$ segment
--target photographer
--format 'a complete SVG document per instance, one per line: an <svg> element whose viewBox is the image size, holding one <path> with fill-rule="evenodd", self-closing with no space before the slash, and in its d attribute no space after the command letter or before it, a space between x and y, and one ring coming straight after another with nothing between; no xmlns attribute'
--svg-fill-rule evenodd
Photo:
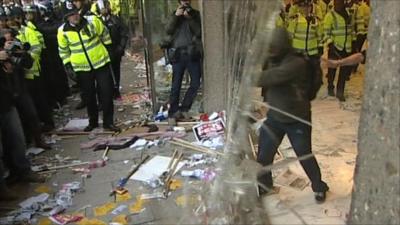
<svg viewBox="0 0 400 225"><path fill-rule="evenodd" d="M18 94L19 87L18 86L18 73L17 75L18 68L30 66L29 58L24 56L18 57L11 55L4 50L0 50L0 106L1 104L0 111L0 201L8 201L17 199L18 197L14 192L7 188L4 178L4 170L3 161L5 156L10 170L10 180L15 180L23 182L32 182L36 183L45 182L44 178L32 172L30 168L30 164L25 155L25 151L26 147L23 132L18 114L15 107L15 98Z"/></svg>
<svg viewBox="0 0 400 225"><path fill-rule="evenodd" d="M176 124L176 120L187 118L189 117L187 112L189 111L200 87L201 73L202 46L201 37L201 20L199 11L192 8L190 4L190 0L179 0L179 5L177 9L171 17L166 30L167 34L170 38L170 41L161 47L167 48L169 61L172 63L173 73L170 97L169 121L169 125L173 126ZM190 75L190 86L179 108L179 97L183 78L186 68Z"/></svg>
<svg viewBox="0 0 400 225"><path fill-rule="evenodd" d="M42 137L42 133L40 127L40 121L35 106L31 97L27 89L25 82L25 69L28 69L32 67L33 61L32 57L26 52L31 47L27 44L23 45L18 41L16 40L12 31L7 31L5 34L6 38L5 42L0 39L0 43L4 43L4 48L9 55L10 56L14 57L13 63L15 76L15 83L18 88L18 92L15 98L15 105L18 112L20 116L21 121L23 125L27 142L30 142L32 137L36 147L47 149L51 149L51 146L45 143Z"/></svg>

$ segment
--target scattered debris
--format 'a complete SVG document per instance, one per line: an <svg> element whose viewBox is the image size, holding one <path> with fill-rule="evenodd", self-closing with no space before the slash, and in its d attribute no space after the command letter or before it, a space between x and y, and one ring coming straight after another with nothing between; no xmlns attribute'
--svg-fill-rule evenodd
<svg viewBox="0 0 400 225"><path fill-rule="evenodd" d="M100 206L94 208L93 210L94 214L96 217L101 216L107 215L110 212L115 209L117 205L115 203L111 202L104 204Z"/></svg>
<svg viewBox="0 0 400 225"><path fill-rule="evenodd" d="M171 159L171 157L159 156L157 155L144 164L130 179L141 181L146 183L150 180L155 177L160 177L163 173L167 171L169 163L170 163ZM180 161L177 165L176 171L178 171L183 167L185 163Z"/></svg>
<svg viewBox="0 0 400 225"><path fill-rule="evenodd" d="M68 223L71 223L80 221L82 218L83 220L83 216L75 215L63 215L59 214L59 215L50 216L49 219L53 222L60 225L64 225Z"/></svg>
<svg viewBox="0 0 400 225"><path fill-rule="evenodd" d="M192 127L193 131L197 140L197 141L202 142L203 140L211 138L224 134L225 129L225 125L221 117L217 119L212 121L204 122L201 123Z"/></svg>
<svg viewBox="0 0 400 225"><path fill-rule="evenodd" d="M304 188L308 186L309 182L309 180L294 173L289 169L287 169L287 170L276 177L275 182L280 185L290 187L297 189L301 191L305 189Z"/></svg>
<svg viewBox="0 0 400 225"><path fill-rule="evenodd" d="M26 153L27 157L29 155L38 155L46 150L42 149L44 148L40 148L32 147L26 150Z"/></svg>

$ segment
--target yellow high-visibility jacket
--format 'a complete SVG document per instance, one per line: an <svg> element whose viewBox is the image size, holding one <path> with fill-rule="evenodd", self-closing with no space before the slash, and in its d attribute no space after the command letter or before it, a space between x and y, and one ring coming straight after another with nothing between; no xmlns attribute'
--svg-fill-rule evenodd
<svg viewBox="0 0 400 225"><path fill-rule="evenodd" d="M329 11L333 9L333 1L330 1L327 5L323 0L319 0L317 3L317 4L319 7L321 11L322 17L322 21L323 19Z"/></svg>
<svg viewBox="0 0 400 225"><path fill-rule="evenodd" d="M361 2L358 6L355 12L355 17L356 33L357 35L360 34L362 35L367 34L370 16L370 8L365 2Z"/></svg>
<svg viewBox="0 0 400 225"><path fill-rule="evenodd" d="M333 43L337 49L341 50L345 50L347 53L351 53L352 49L352 41L356 39L353 27L354 27L354 23L352 15L349 15L349 20L347 24L345 19L339 14L332 9L325 17L323 25L324 27L324 43L328 44Z"/></svg>
<svg viewBox="0 0 400 225"><path fill-rule="evenodd" d="M30 69L26 71L25 76L26 79L33 79L40 76L40 67L41 53L42 51L45 47L45 45L42 33L39 32L36 27L33 23L29 21L26 25L27 26L22 26L17 37L22 43L29 43L30 47L29 52L33 60L33 65Z"/></svg>
<svg viewBox="0 0 400 225"><path fill-rule="evenodd" d="M108 0L110 1L111 13L114 15L119 15L120 11L121 11L120 8L120 0Z"/></svg>
<svg viewBox="0 0 400 225"><path fill-rule="evenodd" d="M120 10L120 0L109 0L111 10L111 14L119 16ZM97 15L100 15L100 11L99 13L97 6L97 1L96 1L92 3L90 10L93 13Z"/></svg>
<svg viewBox="0 0 400 225"><path fill-rule="evenodd" d="M308 23L304 15L298 13L296 17L288 22L288 31L292 37L292 47L298 52L311 56L318 55L318 47L323 47L322 40L323 32L323 28L316 17L313 22Z"/></svg>
<svg viewBox="0 0 400 225"><path fill-rule="evenodd" d="M278 14L278 15L275 21L275 27L280 28L284 28L285 30L287 26L286 22L286 18L283 17L285 16L282 13Z"/></svg>
<svg viewBox="0 0 400 225"><path fill-rule="evenodd" d="M72 67L75 72L84 71L89 71L100 68L110 62L110 58L105 45L111 45L111 39L107 29L96 15L92 15L82 18L83 27L77 32L70 24L66 23L59 27L57 36L60 56L63 61L64 65L71 63Z"/></svg>
<svg viewBox="0 0 400 225"><path fill-rule="evenodd" d="M42 33L39 32L36 27L32 22L28 21L29 22L25 25L27 26L22 26L17 37L22 43L29 43L30 47L29 51L28 51L31 56L33 60L33 64L31 68L25 72L25 78L31 80L36 78L34 77L39 77L40 75L40 59L42 52L43 49L46 48L43 37Z"/></svg>

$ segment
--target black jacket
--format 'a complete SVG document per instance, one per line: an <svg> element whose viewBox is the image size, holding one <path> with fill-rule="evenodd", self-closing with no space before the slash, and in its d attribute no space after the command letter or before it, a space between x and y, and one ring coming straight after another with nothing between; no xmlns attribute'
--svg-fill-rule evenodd
<svg viewBox="0 0 400 225"><path fill-rule="evenodd" d="M18 97L21 92L26 90L24 84L25 78L24 80L25 73L24 69L32 68L33 60L29 54L24 53L19 56L17 65L14 63L14 69L12 73L6 73L3 67L4 62L0 61L0 113L8 112L15 103L15 98Z"/></svg>
<svg viewBox="0 0 400 225"><path fill-rule="evenodd" d="M200 12L194 9L191 9L190 14L191 18L190 19L186 18L183 16L179 16L179 17L175 15L175 12L171 15L166 27L166 29L167 39L165 40L166 44L162 44L162 48L167 47L171 44L183 21L188 21L190 30L192 34L192 44L196 45L197 47L201 49L202 44L201 43L202 36Z"/></svg>
<svg viewBox="0 0 400 225"><path fill-rule="evenodd" d="M112 46L113 56L123 56L129 37L129 32L127 27L124 23L118 16L112 15L106 20L102 19L104 24L108 29L112 40Z"/></svg>
<svg viewBox="0 0 400 225"><path fill-rule="evenodd" d="M310 83L310 78L308 75L308 68L306 60L301 56L294 53L287 32L283 30L279 30L274 33L271 43L272 47L278 50L279 53L269 58L268 68L262 71L258 84L266 89L266 100L270 105L295 116L308 121L311 121L311 106L307 90ZM298 121L272 109L269 109L267 116L284 123L296 122Z"/></svg>

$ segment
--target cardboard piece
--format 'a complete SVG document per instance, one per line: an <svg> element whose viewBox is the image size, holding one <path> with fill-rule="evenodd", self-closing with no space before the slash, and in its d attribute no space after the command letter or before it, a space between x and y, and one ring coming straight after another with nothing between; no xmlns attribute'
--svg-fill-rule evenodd
<svg viewBox="0 0 400 225"><path fill-rule="evenodd" d="M159 156L155 156L150 160L140 167L139 169L130 179L139 181L146 182L150 180L155 177L160 177L167 170L171 157ZM183 162L179 162L176 171L178 171L183 167L185 163Z"/></svg>
<svg viewBox="0 0 400 225"><path fill-rule="evenodd" d="M287 169L287 170L279 175L275 178L275 183L280 185L289 187L297 189L301 191L305 189L304 188L308 186L309 182L308 178L302 177L292 172L291 170Z"/></svg>

